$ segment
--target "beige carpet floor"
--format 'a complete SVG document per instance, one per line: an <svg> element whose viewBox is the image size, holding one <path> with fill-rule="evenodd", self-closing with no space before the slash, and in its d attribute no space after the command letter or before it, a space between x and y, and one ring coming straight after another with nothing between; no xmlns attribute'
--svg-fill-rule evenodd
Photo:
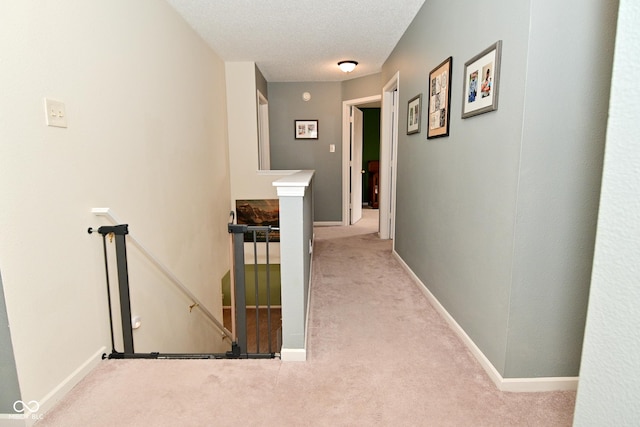
<svg viewBox="0 0 640 427"><path fill-rule="evenodd" d="M432 307L391 254L391 242L379 240L376 235L377 223L369 210L364 220L354 227L316 228L308 361L283 363L278 360L149 360L104 361L70 392L58 406L44 416L39 426L416 426L571 426L575 392L523 393L499 392L466 348Z"/></svg>

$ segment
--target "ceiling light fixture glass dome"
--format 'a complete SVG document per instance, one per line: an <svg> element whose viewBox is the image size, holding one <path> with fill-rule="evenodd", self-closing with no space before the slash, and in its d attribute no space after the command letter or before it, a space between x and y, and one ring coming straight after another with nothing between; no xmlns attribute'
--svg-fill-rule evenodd
<svg viewBox="0 0 640 427"><path fill-rule="evenodd" d="M346 60L338 62L338 65L343 72L348 73L353 71L358 64L358 62L353 60Z"/></svg>

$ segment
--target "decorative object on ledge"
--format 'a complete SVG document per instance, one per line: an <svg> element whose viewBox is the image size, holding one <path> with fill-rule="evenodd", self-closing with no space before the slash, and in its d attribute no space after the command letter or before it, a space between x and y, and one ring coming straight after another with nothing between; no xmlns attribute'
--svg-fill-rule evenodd
<svg viewBox="0 0 640 427"><path fill-rule="evenodd" d="M465 63L463 81L462 119L466 118L495 110L498 108L498 95L500 72L502 40L499 40Z"/></svg>
<svg viewBox="0 0 640 427"><path fill-rule="evenodd" d="M279 227L279 199L260 199L258 200L236 200L237 224L241 224L253 226L266 226ZM272 242L280 242L280 235L279 231L271 231L269 239ZM265 232L261 231L256 231L257 242L266 242L266 237ZM253 232L247 232L244 237L245 242L253 242Z"/></svg>
<svg viewBox="0 0 640 427"><path fill-rule="evenodd" d="M450 106L451 94L450 87L452 71L452 57L449 57L431 71L429 75L429 91L428 124L427 139L449 136L450 110Z"/></svg>
<svg viewBox="0 0 640 427"><path fill-rule="evenodd" d="M350 73L351 72L355 69L358 64L358 62L353 60L346 60L338 62L338 65L341 70L346 73Z"/></svg>
<svg viewBox="0 0 640 427"><path fill-rule="evenodd" d="M318 139L318 120L295 120L295 124L294 128L295 134L295 139Z"/></svg>
<svg viewBox="0 0 640 427"><path fill-rule="evenodd" d="M421 101L422 93L414 97L408 101L407 118L407 135L416 133L420 133L421 117Z"/></svg>

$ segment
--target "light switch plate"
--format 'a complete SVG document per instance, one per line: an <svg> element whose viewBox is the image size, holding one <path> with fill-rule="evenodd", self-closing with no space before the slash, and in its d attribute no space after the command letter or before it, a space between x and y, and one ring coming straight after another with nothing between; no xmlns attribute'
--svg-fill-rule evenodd
<svg viewBox="0 0 640 427"><path fill-rule="evenodd" d="M335 152L335 144L330 144L329 146L329 150L331 153Z"/></svg>
<svg viewBox="0 0 640 427"><path fill-rule="evenodd" d="M46 122L47 126L59 127L63 128L67 128L67 120L65 108L65 104L61 101L57 101L45 98L45 106Z"/></svg>

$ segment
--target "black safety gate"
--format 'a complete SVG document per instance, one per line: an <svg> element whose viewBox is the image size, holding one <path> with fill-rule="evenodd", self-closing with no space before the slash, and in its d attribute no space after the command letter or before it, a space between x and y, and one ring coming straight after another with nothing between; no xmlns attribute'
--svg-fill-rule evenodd
<svg viewBox="0 0 640 427"><path fill-rule="evenodd" d="M244 250L243 237L245 232L264 232L268 236L272 229L271 227L257 227L229 224L229 233L233 235L235 281L236 307L236 312L235 316L237 335L232 343L232 350L224 353L162 353L158 352L144 353L136 353L134 349L133 330L131 323L131 310L126 245L126 236L129 232L127 223L113 226L103 226L96 229L88 228L89 235L96 232L102 236L106 279L111 341L111 354L103 354L103 358L116 359L207 359L274 358L276 354L269 345L269 352L260 353L258 341L256 353L247 353L246 306L244 263ZM121 321L124 351L120 352L115 349L112 305L106 241L107 237L115 239L115 246ZM240 244L236 243L238 233ZM257 335L259 339L259 330Z"/></svg>
<svg viewBox="0 0 640 427"><path fill-rule="evenodd" d="M270 260L269 246L271 233L280 230L276 227L268 226L255 226L229 223L228 228L233 238L233 265L235 281L231 284L234 288L235 306L234 314L238 340L238 345L242 348L248 348L247 309L245 255L245 236L250 236L249 240L253 245L254 273L254 294L255 305L251 307L255 321L255 328L254 341L257 354L274 354L280 350L281 336L273 337L274 321L272 314ZM266 306L261 308L266 310L266 319L267 349L266 353L261 353L260 349L261 337L260 328L262 320L260 313L261 309L259 301L258 234L265 244L266 276L265 288L266 294ZM274 337L277 339L274 348Z"/></svg>

